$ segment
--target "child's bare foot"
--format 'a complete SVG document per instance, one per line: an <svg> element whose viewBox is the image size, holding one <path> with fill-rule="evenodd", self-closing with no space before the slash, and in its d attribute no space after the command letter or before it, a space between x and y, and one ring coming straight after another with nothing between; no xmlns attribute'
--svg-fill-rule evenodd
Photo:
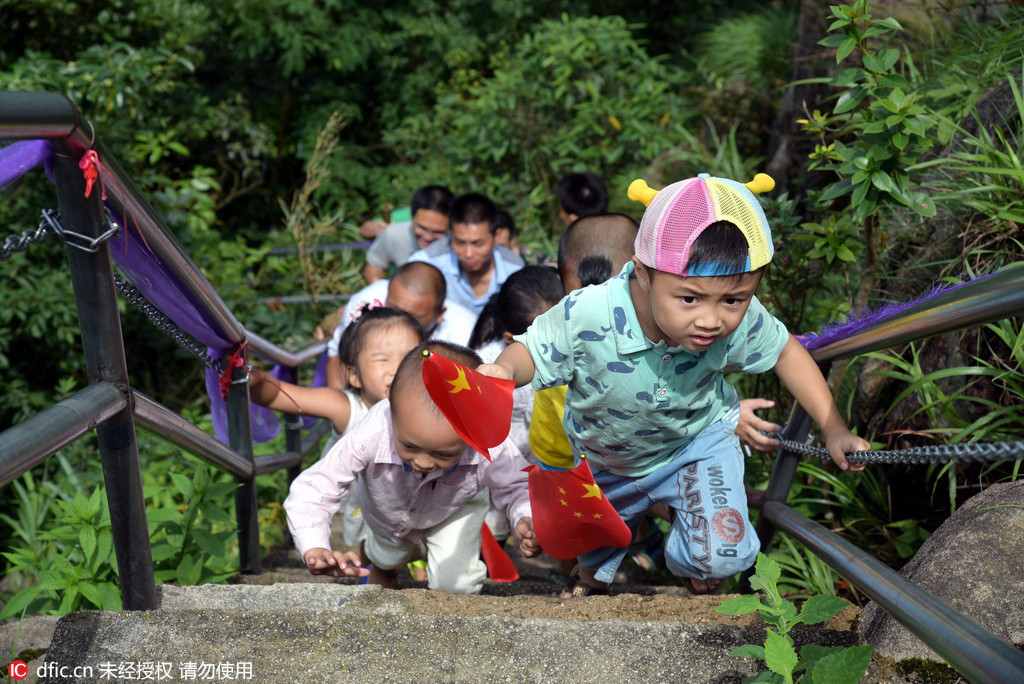
<svg viewBox="0 0 1024 684"><path fill-rule="evenodd" d="M718 579L703 579L682 577L684 584L694 595L713 594L722 586L722 580Z"/></svg>
<svg viewBox="0 0 1024 684"><path fill-rule="evenodd" d="M577 567L569 576L569 580L560 594L559 598L564 599L579 598L598 595L609 595L608 584L595 580L592 573Z"/></svg>

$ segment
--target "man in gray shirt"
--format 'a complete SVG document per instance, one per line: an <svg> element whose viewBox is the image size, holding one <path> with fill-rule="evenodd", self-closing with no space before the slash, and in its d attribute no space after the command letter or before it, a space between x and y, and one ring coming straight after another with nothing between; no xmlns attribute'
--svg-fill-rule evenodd
<svg viewBox="0 0 1024 684"><path fill-rule="evenodd" d="M446 236L448 232L448 213L453 194L443 186L432 185L420 188L413 194L411 205L411 221L398 222L389 224L368 249L363 274L368 283L387 278L389 269L404 264L411 254L428 246L438 239Z"/></svg>

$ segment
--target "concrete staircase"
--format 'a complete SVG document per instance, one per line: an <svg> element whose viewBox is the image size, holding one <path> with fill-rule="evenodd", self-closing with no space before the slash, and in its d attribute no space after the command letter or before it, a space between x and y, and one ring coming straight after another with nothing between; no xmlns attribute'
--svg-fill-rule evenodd
<svg viewBox="0 0 1024 684"><path fill-rule="evenodd" d="M732 647L763 640L763 630L754 626L614 619L594 621L515 617L517 598L474 597L446 605L459 613L434 612L447 604L424 600L425 590L386 591L370 586L327 584L277 584L266 586L161 587L162 609L153 612L83 612L67 616L59 622L46 660L64 666L94 666L90 677L43 677L43 682L133 681L127 678L104 679L99 667L125 672L126 663L168 663L169 681L183 680L187 671L213 671L224 664L237 676L255 682L611 682L634 681L681 682L739 682L742 676L754 674L752 663L728 656ZM231 678L210 676L208 681L226 681Z"/></svg>
<svg viewBox="0 0 1024 684"><path fill-rule="evenodd" d="M693 597L679 586L638 583L643 573L626 570L619 592L611 596L563 601L557 597L559 587L547 578L553 566L514 557L523 578L514 583L487 583L481 596L463 596L430 591L404 577L397 590L309 576L293 551L277 558L273 572L239 578L240 584L191 587L161 585L159 610L140 612L85 611L64 616L57 625L44 661L29 664L33 676L42 664L40 682L136 682L140 681L356 682L643 682L737 683L757 672L756 663L728 655L735 646L764 642L764 628L755 616L721 616L713 611L724 596ZM852 609L821 629L804 629L797 639L832 645L848 645L858 642L853 626L857 613Z"/></svg>

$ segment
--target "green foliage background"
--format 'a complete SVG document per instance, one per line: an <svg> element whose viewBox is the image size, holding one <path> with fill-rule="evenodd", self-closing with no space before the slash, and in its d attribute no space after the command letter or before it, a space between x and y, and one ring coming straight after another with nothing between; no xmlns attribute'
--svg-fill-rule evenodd
<svg viewBox="0 0 1024 684"><path fill-rule="evenodd" d="M1020 7L900 2L898 20L860 0L840 10L793 0L772 3L675 0L671 2L471 0L387 2L386 7L347 0L92 1L19 0L0 3L0 82L7 91L58 91L71 97L245 327L284 346L302 345L333 304L275 304L274 296L322 292L325 273L334 292L359 289L360 254L348 251L305 260L268 255L270 248L355 240L357 225L389 205L403 206L414 188L430 182L489 193L513 214L525 246L553 255L559 227L551 185L568 170L595 169L610 184L612 210L641 215L624 196L629 181L644 176L653 187L701 172L745 179L771 165L781 187L764 200L781 251L759 295L795 331L816 330L857 306L920 295L922 282L990 270L1020 257L1022 182ZM0 312L0 372L8 399L0 405L1 430L86 384L63 245L51 241L0 265L5 297ZM44 581L30 569L63 554L76 540L58 531L91 520L105 529L91 502L101 484L95 446L83 439L0 495L0 535L28 550L7 552L8 592ZM208 582L224 575L233 542L223 522L230 511L230 478L211 471L200 494L173 476L194 463L157 440L143 435L156 545L165 579ZM1019 324L1007 322L965 352L987 383L982 390L939 388L912 351L876 360L923 397L956 397L955 409L929 399L905 423L924 413L949 436L1001 438L1019 432L1021 380ZM127 307L122 318L133 386L207 427L201 367ZM869 480L866 498L846 481L806 472L808 511L837 519L877 521L856 536L900 549L894 563L925 536L887 511L883 484ZM0 193L0 222L10 234L32 227L56 196L41 172L32 172ZM887 400L858 395L859 365L833 374L836 396L854 424L874 425L865 408ZM787 398L771 377L736 378L741 395L774 397L778 423ZM261 477L262 517L279 521L284 481ZM824 511L814 490L838 490L848 508L866 500L863 513ZM762 484L770 464L755 456L748 467L752 486ZM66 610L52 587L31 610ZM76 606L110 603L88 588L75 594ZM977 414L995 404L999 421L975 430ZM996 117L986 99L993 90L1010 94ZM81 559L81 568L95 566L101 535Z"/></svg>

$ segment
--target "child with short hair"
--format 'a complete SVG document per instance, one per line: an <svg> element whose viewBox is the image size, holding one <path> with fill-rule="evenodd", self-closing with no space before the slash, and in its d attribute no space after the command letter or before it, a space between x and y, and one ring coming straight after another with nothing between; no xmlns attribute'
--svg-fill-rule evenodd
<svg viewBox="0 0 1024 684"><path fill-rule="evenodd" d="M555 305L563 296L560 278L554 269L546 266L528 265L510 276L495 295L491 297L477 321L470 339L470 347L486 362L493 362L513 339L514 335L524 333L535 318ZM509 436L529 464L535 463L530 447L529 437L534 401L534 390L527 386L515 388L513 395L513 407ZM487 525L499 543L503 544L510 532L509 522L500 509L492 506L486 517Z"/></svg>
<svg viewBox="0 0 1024 684"><path fill-rule="evenodd" d="M753 374L773 369L790 392L819 425L832 458L842 469L861 470L847 462L844 454L870 446L848 430L815 361L754 296L758 283L774 252L768 221L751 191L771 189L775 183L763 173L748 185L705 175L677 182L656 193L639 180L630 186L630 197L648 204L635 243L635 257L617 277L571 293L556 308L537 318L529 330L480 372L542 389L560 384L568 385L564 424L575 455L586 454L598 485L633 532L653 503L663 502L676 512L665 546L667 568L688 580L694 593L714 591L722 579L752 566L760 545L748 519L743 474L743 457L735 431L740 408L735 390L723 379L726 367ZM603 547L579 556L579 575L566 589L565 596L605 593L628 548Z"/></svg>
<svg viewBox="0 0 1024 684"><path fill-rule="evenodd" d="M430 340L407 353L389 387L388 398L372 407L365 418L324 457L294 480L284 506L293 538L311 574L360 577L369 575L369 581L391 589L396 585L398 569L426 553L428 588L460 593L479 593L487 571L480 558L481 530L490 495L511 520L524 558L540 553L533 532L525 463L510 439L489 450L490 460L467 445L430 398L422 377L425 350L445 356L472 369L480 364L479 356L462 346ZM362 549L371 566L367 571L358 553L334 551L330 549L330 523L351 483L357 480L367 535Z"/></svg>

